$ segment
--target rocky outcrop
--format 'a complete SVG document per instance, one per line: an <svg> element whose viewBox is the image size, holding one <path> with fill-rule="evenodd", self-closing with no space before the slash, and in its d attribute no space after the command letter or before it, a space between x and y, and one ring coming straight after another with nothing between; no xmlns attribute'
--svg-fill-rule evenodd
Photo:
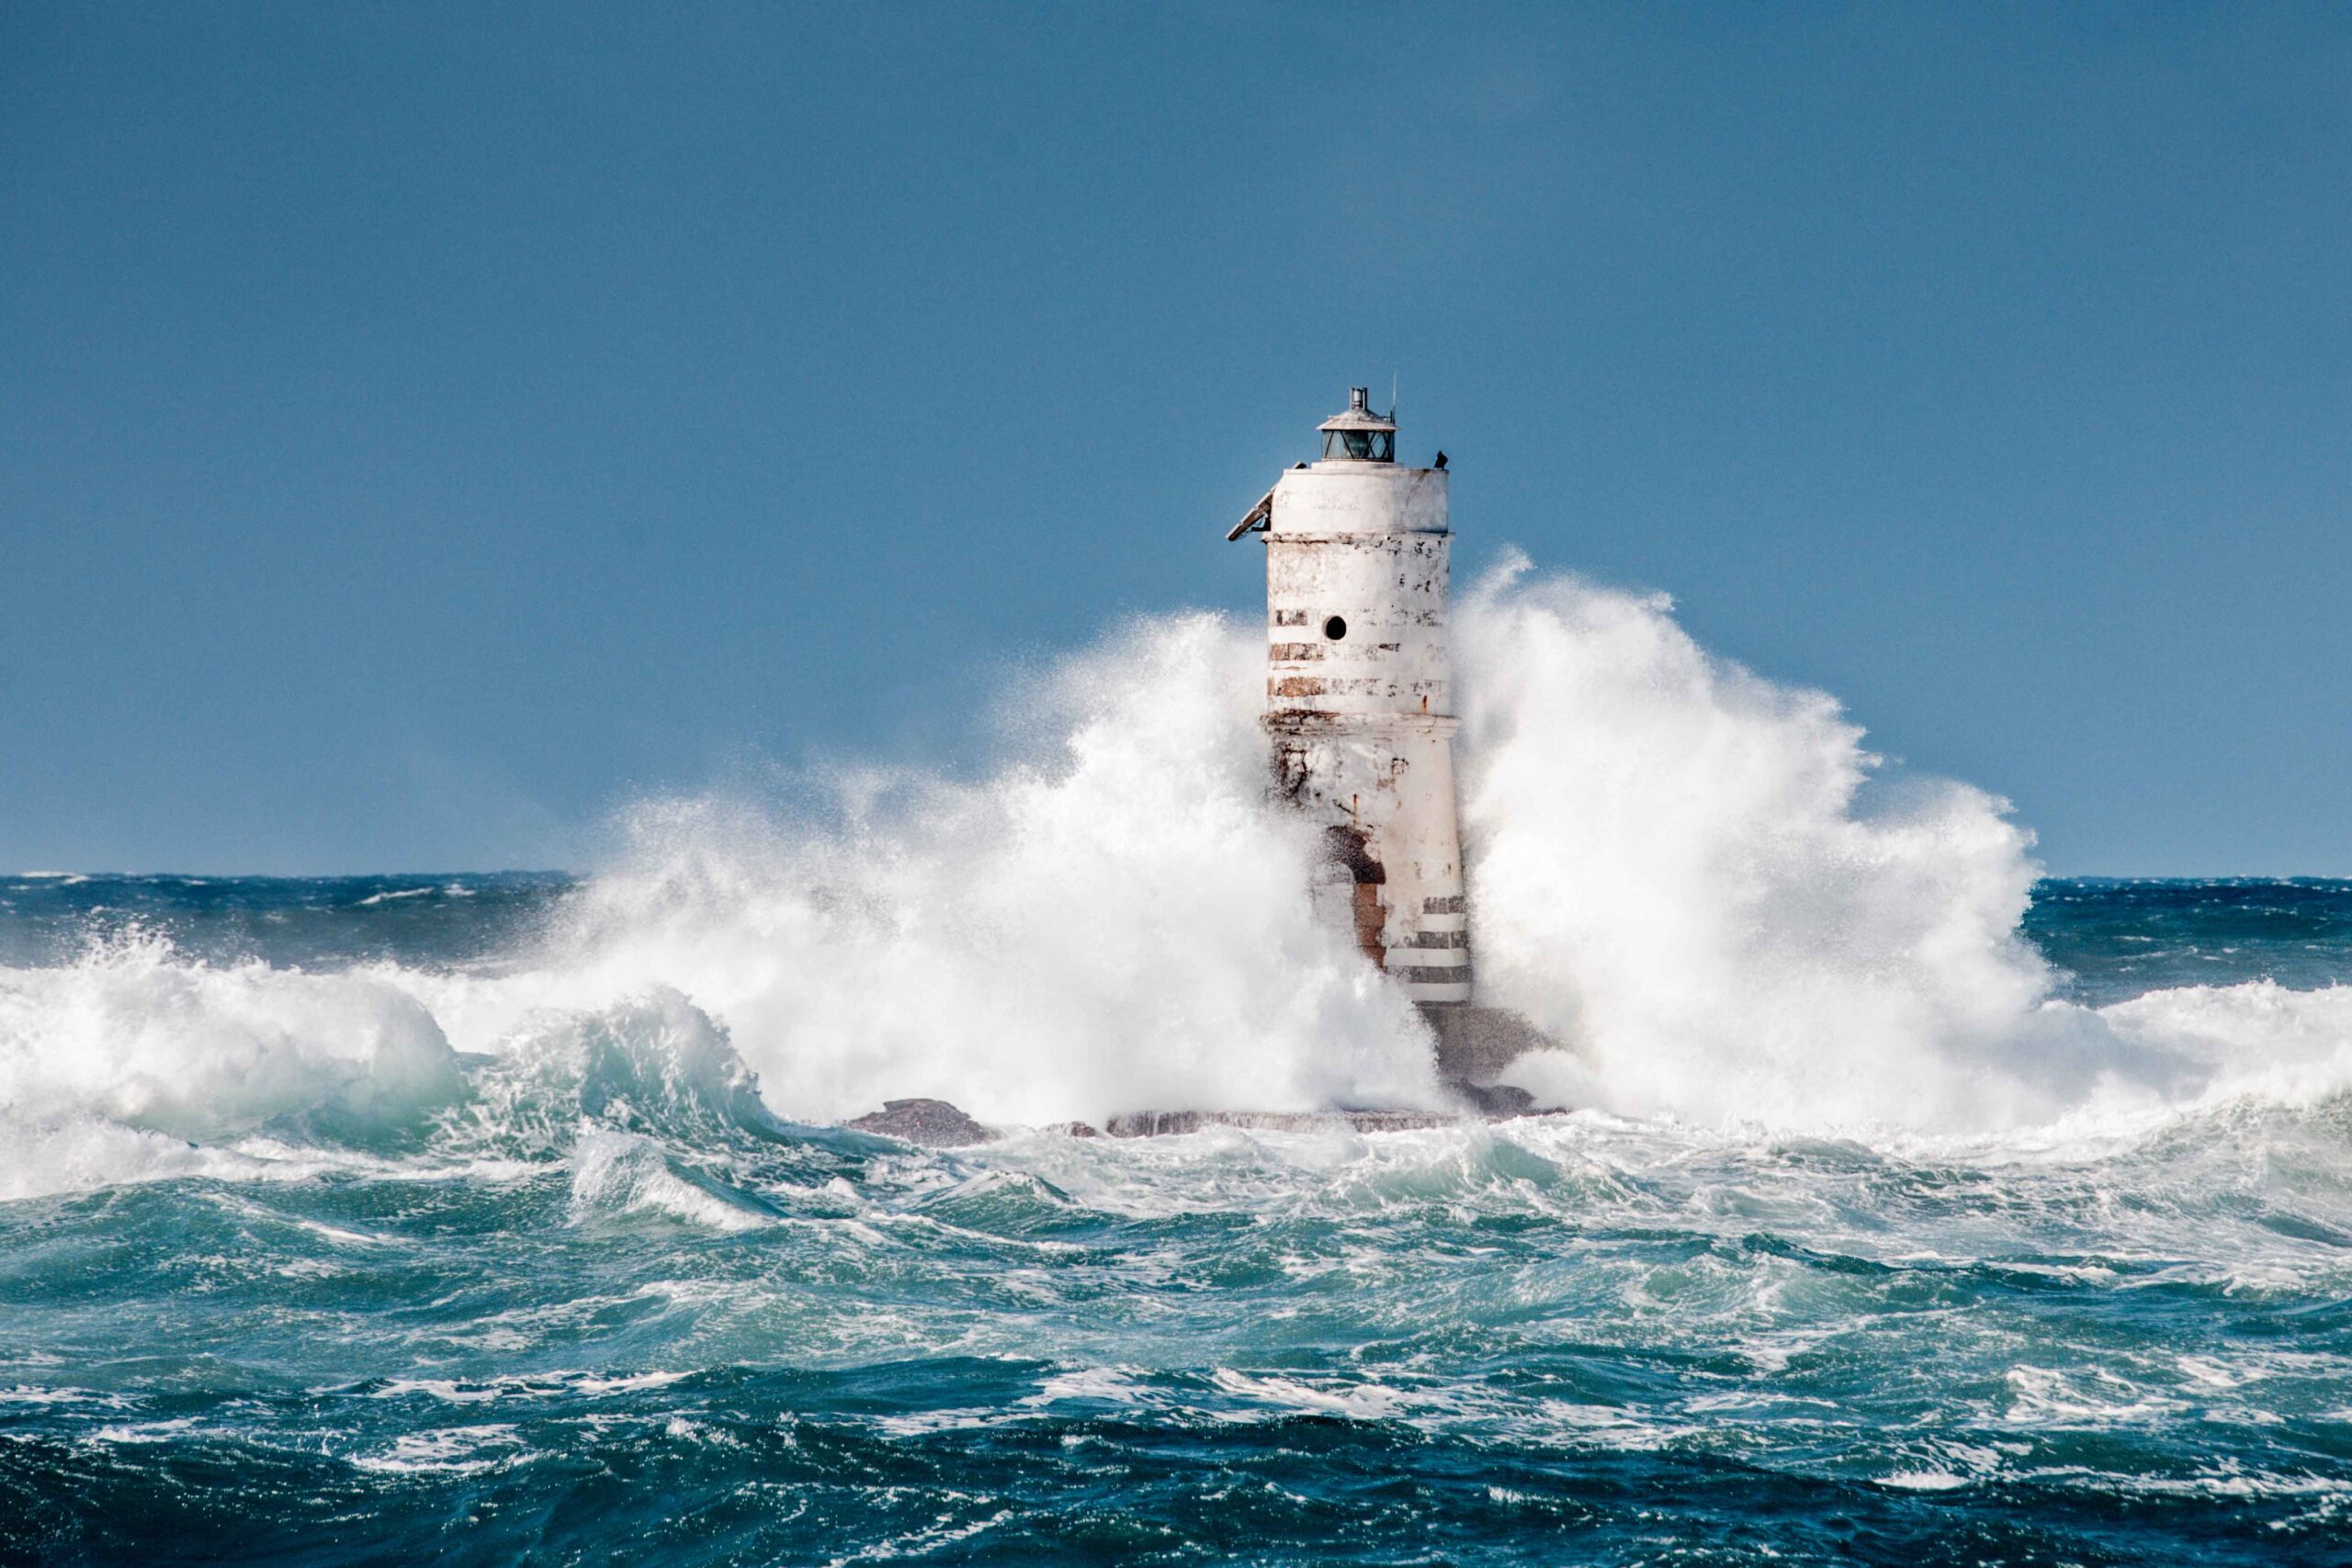
<svg viewBox="0 0 2352 1568"><path fill-rule="evenodd" d="M1210 1111L1136 1111L1110 1118L1103 1128L1111 1136L1126 1137L1170 1135L1194 1133L1214 1125L1272 1131L1306 1131L1340 1127L1367 1132L1409 1130L1453 1124L1463 1119L1459 1113L1408 1111L1346 1111L1295 1112Z"/></svg>
<svg viewBox="0 0 2352 1568"><path fill-rule="evenodd" d="M1455 1088L1489 1086L1516 1058L1532 1052L1559 1048L1558 1043L1542 1033L1521 1015L1507 1010L1479 1006L1425 1007L1421 1012L1437 1037L1437 1065L1441 1077Z"/></svg>
<svg viewBox="0 0 2352 1568"><path fill-rule="evenodd" d="M997 1135L950 1103L940 1100L917 1098L888 1100L882 1110L855 1119L844 1124L854 1130L893 1137L925 1146L955 1148L990 1141Z"/></svg>
<svg viewBox="0 0 2352 1568"><path fill-rule="evenodd" d="M1462 1097L1475 1111L1490 1121L1504 1120L1539 1113L1534 1096L1525 1089L1511 1085L1475 1083L1455 1079L1447 1086Z"/></svg>
<svg viewBox="0 0 2352 1568"><path fill-rule="evenodd" d="M1343 1127L1361 1132L1416 1130L1454 1124L1473 1116L1495 1122L1536 1112L1533 1098L1522 1089L1449 1073L1446 1086L1460 1101L1450 1111L1351 1110L1291 1112L1251 1111L1147 1111L1114 1115L1104 1122L1101 1133L1122 1138L1185 1134L1216 1126L1270 1131L1308 1131ZM849 1121L846 1127L931 1147L961 1147L992 1141L999 1135L949 1102L933 1099L904 1099L887 1101L883 1110ZM1037 1129L1080 1137L1101 1136L1092 1125L1069 1122ZM1499 1030L1492 1038L1507 1044L1520 1038L1508 1030ZM1487 1070L1498 1070L1517 1050L1510 1051ZM1494 1014L1498 1018L1515 1021L1514 1015Z"/></svg>

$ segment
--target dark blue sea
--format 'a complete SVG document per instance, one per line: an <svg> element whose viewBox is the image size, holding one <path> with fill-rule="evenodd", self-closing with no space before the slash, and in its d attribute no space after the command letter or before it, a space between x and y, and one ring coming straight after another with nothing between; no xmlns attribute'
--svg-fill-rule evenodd
<svg viewBox="0 0 2352 1568"><path fill-rule="evenodd" d="M863 1089L814 1044L769 1051L763 1013L627 976L597 992L593 954L550 977L549 945L600 919L570 877L513 874L288 879L0 877L0 1559L28 1563L397 1562L2331 1563L2352 1562L2352 883L2044 880L2022 923L2049 973L2036 1015L2111 1022L2126 1054L2075 1110L1953 1123L1814 1128L1591 1106L1522 1120L1363 1134L1338 1123L1126 1140L1009 1122L996 1143L931 1151L837 1125ZM2139 1098L2100 1099L2168 1029L2203 1041L2200 1074L2151 1073ZM899 1021L822 1013L821 998L792 1004L845 1060Z"/></svg>

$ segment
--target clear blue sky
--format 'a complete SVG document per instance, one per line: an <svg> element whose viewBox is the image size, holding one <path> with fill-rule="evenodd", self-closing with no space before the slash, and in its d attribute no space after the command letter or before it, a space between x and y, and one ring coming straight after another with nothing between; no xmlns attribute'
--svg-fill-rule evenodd
<svg viewBox="0 0 2352 1568"><path fill-rule="evenodd" d="M818 755L968 759L971 710L1001 674L1137 610L1260 604L1260 561L1219 536L1355 382L1403 378L1408 453L1449 450L1467 566L1514 542L1543 564L1673 592L1703 641L1770 674L1837 692L1889 753L2009 795L2061 873L2352 873L2352 8L2335 6L1302 6L25 5L7 0L0 35L0 867L288 871L564 864L616 803Z"/></svg>

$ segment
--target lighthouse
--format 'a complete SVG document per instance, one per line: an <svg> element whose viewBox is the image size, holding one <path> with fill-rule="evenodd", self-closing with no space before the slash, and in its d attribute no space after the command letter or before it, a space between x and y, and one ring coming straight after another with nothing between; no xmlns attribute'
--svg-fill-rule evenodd
<svg viewBox="0 0 2352 1568"><path fill-rule="evenodd" d="M1453 716L1447 643L1450 534L1446 469L1405 467L1396 460L1395 421L1371 409L1367 388L1351 389L1348 409L1322 423L1320 459L1288 469L1227 536L1261 535L1266 547L1268 665L1264 717L1275 791L1322 828L1322 854L1311 892L1317 911L1398 983L1442 1027L1472 998L1472 976L1453 761Z"/></svg>

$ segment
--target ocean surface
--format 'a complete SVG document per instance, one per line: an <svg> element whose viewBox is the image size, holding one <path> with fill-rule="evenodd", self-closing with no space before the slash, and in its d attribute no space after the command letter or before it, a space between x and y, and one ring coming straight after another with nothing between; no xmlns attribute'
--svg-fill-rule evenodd
<svg viewBox="0 0 2352 1568"><path fill-rule="evenodd" d="M1017 1131L995 1145L940 1153L790 1119L732 1059L697 1058L662 1003L644 1002L537 1059L470 1053L412 1107L314 1093L209 1140L152 1133L173 1116L127 1106L11 1141L16 1197L0 1206L0 1556L13 1562L2342 1562L2352 1557L2352 1100L2240 1098L2123 1129L2017 1137L1795 1135L1589 1111L1398 1134L1217 1132L1143 1141ZM43 977L115 968L185 981L135 993L183 1041L209 1028L203 982L395 973L496 977L580 892L558 875L329 879L0 877L0 1030L23 1043ZM2352 976L2352 883L2043 881L2024 921L2065 998L2093 1008L2180 987L2325 987Z"/></svg>

